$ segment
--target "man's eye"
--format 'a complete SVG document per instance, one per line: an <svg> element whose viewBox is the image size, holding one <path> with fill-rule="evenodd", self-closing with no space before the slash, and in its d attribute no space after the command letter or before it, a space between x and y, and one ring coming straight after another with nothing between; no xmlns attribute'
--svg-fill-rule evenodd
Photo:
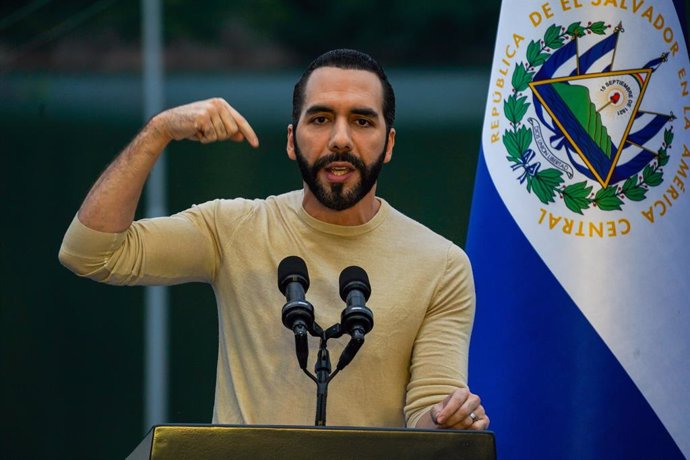
<svg viewBox="0 0 690 460"><path fill-rule="evenodd" d="M367 119L361 118L357 119L356 119L355 123L359 126L363 127L370 126L372 125L371 121Z"/></svg>
<svg viewBox="0 0 690 460"><path fill-rule="evenodd" d="M312 119L312 123L317 124L317 125L324 124L328 121L327 117L323 116L318 116L313 118Z"/></svg>

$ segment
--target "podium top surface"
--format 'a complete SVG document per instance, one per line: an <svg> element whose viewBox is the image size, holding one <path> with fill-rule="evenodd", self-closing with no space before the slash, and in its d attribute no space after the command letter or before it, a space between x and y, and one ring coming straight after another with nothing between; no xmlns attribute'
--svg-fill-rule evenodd
<svg viewBox="0 0 690 460"><path fill-rule="evenodd" d="M343 459L453 459L492 460L496 458L494 433L489 431L431 430L391 428L287 426L207 425L159 425L153 427L135 450L128 456L127 460L218 459L285 459L308 458Z"/></svg>

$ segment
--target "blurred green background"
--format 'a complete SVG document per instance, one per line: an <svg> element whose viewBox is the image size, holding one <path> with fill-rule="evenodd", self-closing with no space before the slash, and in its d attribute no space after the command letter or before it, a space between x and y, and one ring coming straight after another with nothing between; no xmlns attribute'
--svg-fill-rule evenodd
<svg viewBox="0 0 690 460"><path fill-rule="evenodd" d="M0 323L0 457L10 459L123 459L143 437L144 288L114 288L78 278L58 264L57 253L64 232L97 175L142 126L140 2L111 0L11 1L0 6L0 109L1 189L4 206L1 240ZM319 2L311 1L207 1L199 3L170 0L163 2L166 71L165 106L170 106L212 96L223 96L249 119L262 141L259 151L231 143L202 146L188 141L175 144L168 149L168 208L171 213L216 197L262 197L301 187L297 167L285 156L285 132L289 117L292 86L310 60L325 50L348 46L369 52L386 67L398 96L397 142L393 162L384 169L378 192L397 208L459 244L464 244L490 63L499 9L499 0L426 2L378 1ZM214 297L209 286L192 284L171 288L170 315L169 423L210 423L212 409L217 347L217 323ZM276 304L276 332L282 328Z"/></svg>

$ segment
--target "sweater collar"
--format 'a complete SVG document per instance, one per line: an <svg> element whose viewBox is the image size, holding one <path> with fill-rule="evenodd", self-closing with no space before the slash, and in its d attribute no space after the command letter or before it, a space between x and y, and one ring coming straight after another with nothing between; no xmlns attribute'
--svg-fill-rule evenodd
<svg viewBox="0 0 690 460"><path fill-rule="evenodd" d="M299 190L292 193L293 199L291 204L302 221L313 229L323 233L340 236L355 236L364 234L372 231L382 224L390 212L391 207L384 199L377 197L381 204L380 208L371 220L361 225L350 226L338 225L324 222L313 217L306 212L302 206L304 194L303 190Z"/></svg>

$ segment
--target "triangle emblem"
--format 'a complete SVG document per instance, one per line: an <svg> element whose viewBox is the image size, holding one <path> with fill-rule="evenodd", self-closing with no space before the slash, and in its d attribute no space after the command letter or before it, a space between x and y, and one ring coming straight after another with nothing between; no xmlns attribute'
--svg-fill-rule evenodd
<svg viewBox="0 0 690 460"><path fill-rule="evenodd" d="M644 68L579 75L535 81L529 84L534 94L576 152L603 188L607 187L627 139L629 133L637 114L652 72L651 68Z"/></svg>

